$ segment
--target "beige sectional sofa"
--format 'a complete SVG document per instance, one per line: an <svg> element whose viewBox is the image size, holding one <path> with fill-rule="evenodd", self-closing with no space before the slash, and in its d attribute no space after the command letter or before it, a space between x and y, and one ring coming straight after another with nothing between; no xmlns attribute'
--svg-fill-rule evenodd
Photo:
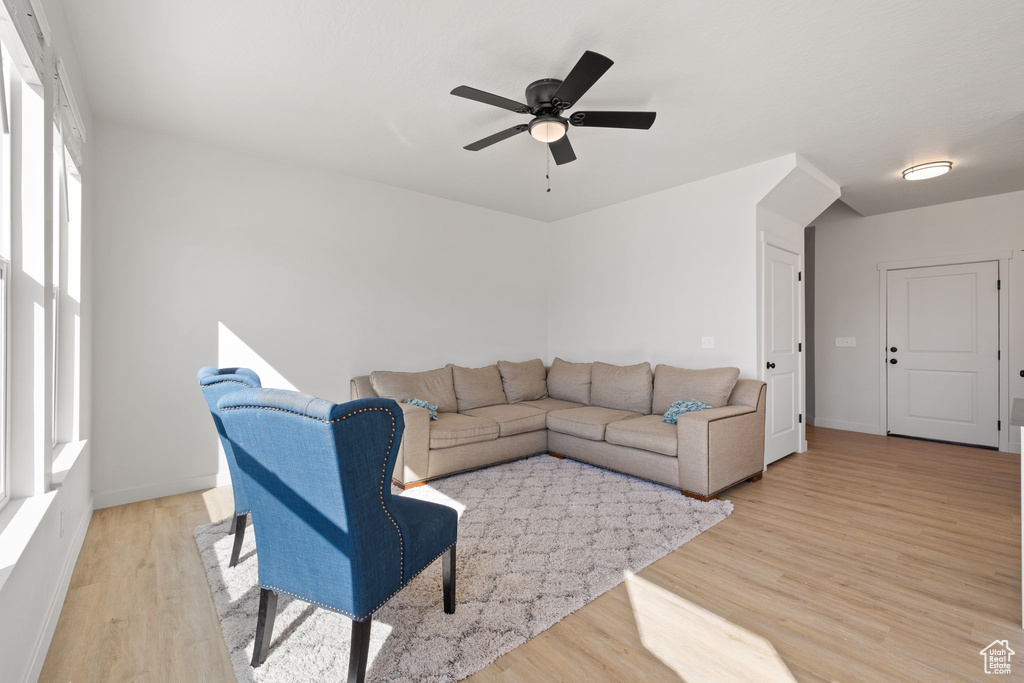
<svg viewBox="0 0 1024 683"><path fill-rule="evenodd" d="M692 371L660 364L653 373L648 362L625 367L598 363L568 363L557 358L549 369L539 359L522 363L501 362L484 368L469 369L451 365L427 372L409 373L380 371L351 379L352 399L380 396L398 400L407 422L394 473L395 484L405 489L435 478L537 454L570 458L679 489L684 494L707 500L740 481L761 479L765 428L765 385L762 381L739 379L736 367ZM713 408L679 415L677 424L664 423L663 415L673 401L701 399ZM437 406L438 420L431 421L428 409L404 403L405 399L418 399Z"/></svg>

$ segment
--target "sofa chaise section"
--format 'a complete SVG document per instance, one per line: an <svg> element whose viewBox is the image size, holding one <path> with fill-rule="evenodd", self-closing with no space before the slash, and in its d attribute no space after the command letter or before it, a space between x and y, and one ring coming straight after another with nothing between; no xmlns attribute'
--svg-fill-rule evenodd
<svg viewBox="0 0 1024 683"><path fill-rule="evenodd" d="M723 490L743 481L760 479L763 469L766 387L762 381L739 379L726 406L679 415L677 424L664 423L662 413L608 423L604 441L588 440L549 429L548 442L549 452L679 489L685 494L703 500L714 498Z"/></svg>

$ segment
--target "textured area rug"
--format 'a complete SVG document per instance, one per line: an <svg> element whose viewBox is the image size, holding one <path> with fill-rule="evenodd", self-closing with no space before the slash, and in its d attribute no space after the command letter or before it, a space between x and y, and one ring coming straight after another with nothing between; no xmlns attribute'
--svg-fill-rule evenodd
<svg viewBox="0 0 1024 683"><path fill-rule="evenodd" d="M628 573L636 572L728 517L733 507L728 501L702 502L682 496L678 491L571 461L540 456L438 480L400 495L451 505L459 511L456 614L447 616L442 609L441 561L436 561L374 614L367 679L379 681L455 681L469 676L622 582ZM241 562L234 568L227 567L232 544L228 520L197 528L195 534L238 681L283 682L346 679L351 622L341 615L280 595L272 647L262 667L250 669L258 604L257 554L251 526L247 531Z"/></svg>

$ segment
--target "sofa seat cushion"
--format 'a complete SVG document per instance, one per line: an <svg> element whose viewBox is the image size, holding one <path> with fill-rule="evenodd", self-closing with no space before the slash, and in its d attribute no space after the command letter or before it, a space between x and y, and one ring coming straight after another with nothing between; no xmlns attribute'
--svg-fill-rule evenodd
<svg viewBox="0 0 1024 683"><path fill-rule="evenodd" d="M639 413L594 406L581 407L554 411L547 414L547 428L553 431L590 440L599 441L604 440L606 425L621 420L630 420L640 417Z"/></svg>
<svg viewBox="0 0 1024 683"><path fill-rule="evenodd" d="M533 407L541 410L546 413L558 410L563 410L573 408L584 407L584 404L564 400L548 398L530 401L523 401L520 405Z"/></svg>
<svg viewBox="0 0 1024 683"><path fill-rule="evenodd" d="M516 404L496 405L477 408L465 411L462 414L474 417L479 417L491 420L498 424L500 437L546 429L546 411L520 403Z"/></svg>
<svg viewBox="0 0 1024 683"><path fill-rule="evenodd" d="M440 413L438 421L430 422L429 449L440 449L498 439L499 427L495 421L481 417L477 417L455 413Z"/></svg>
<svg viewBox="0 0 1024 683"><path fill-rule="evenodd" d="M678 453L677 425L665 423L661 415L651 415L611 423L607 425L605 439L608 443L655 452L675 457Z"/></svg>

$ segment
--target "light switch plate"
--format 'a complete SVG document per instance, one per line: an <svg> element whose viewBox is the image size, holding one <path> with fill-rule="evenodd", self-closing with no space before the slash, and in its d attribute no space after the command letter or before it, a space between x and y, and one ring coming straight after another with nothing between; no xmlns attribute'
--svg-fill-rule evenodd
<svg viewBox="0 0 1024 683"><path fill-rule="evenodd" d="M835 347L856 347L856 338L852 337L837 337L835 343Z"/></svg>
<svg viewBox="0 0 1024 683"><path fill-rule="evenodd" d="M701 348L709 349L714 347L714 336L701 336Z"/></svg>

